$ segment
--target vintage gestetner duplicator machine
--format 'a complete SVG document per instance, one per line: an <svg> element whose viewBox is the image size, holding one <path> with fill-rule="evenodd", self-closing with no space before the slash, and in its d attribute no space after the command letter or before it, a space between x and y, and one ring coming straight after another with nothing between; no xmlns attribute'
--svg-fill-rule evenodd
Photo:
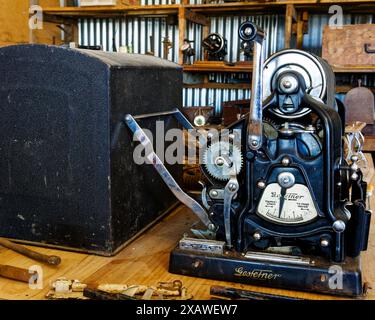
<svg viewBox="0 0 375 320"><path fill-rule="evenodd" d="M366 205L366 184L358 164L361 153L360 146L349 146L350 158L344 156L344 107L335 97L335 79L331 67L322 59L314 55L300 50L288 49L276 53L265 61L263 46L265 33L253 23L249 22L241 25L240 33L246 35L247 41L253 41L253 74L250 112L224 130L225 134L215 136L207 134L204 145L200 145L201 151L201 169L207 179L198 199L190 196L181 189L152 149L147 156L174 194L200 218L203 228L195 227L189 235L185 235L170 255L170 272L179 274L297 290L312 291L340 295L358 296L363 294L363 285L360 266L360 253L367 249L371 212ZM124 121L143 145L151 144L135 117L128 114ZM187 130L194 128L176 109L167 114L176 116Z"/></svg>

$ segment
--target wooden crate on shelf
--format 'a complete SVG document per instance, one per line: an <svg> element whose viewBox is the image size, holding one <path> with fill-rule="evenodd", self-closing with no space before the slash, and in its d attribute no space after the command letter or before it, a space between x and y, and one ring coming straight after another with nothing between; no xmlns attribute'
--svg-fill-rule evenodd
<svg viewBox="0 0 375 320"><path fill-rule="evenodd" d="M369 69L375 65L375 24L360 24L356 25L346 25L341 29L335 29L328 26L324 28L323 34L322 57L328 61L332 65L339 68L352 67L368 67Z"/></svg>

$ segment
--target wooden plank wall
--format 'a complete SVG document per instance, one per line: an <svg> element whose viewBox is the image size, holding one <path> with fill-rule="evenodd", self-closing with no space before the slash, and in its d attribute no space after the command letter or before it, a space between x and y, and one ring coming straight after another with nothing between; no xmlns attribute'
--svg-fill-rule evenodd
<svg viewBox="0 0 375 320"><path fill-rule="evenodd" d="M7 45L34 42L34 43L59 44L61 43L61 33L54 23L44 23L43 30L38 30L30 33L29 24L29 9L31 4L37 4L43 7L52 6L59 6L59 0L13 0L11 1L0 1L0 46Z"/></svg>
<svg viewBox="0 0 375 320"><path fill-rule="evenodd" d="M5 45L17 43L26 43L29 41L28 18L28 7L29 0L15 0L11 1L0 1L0 45Z"/></svg>

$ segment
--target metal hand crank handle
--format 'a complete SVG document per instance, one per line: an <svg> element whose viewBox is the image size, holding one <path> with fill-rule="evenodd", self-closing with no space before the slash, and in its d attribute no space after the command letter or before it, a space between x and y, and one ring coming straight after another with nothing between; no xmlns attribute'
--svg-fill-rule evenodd
<svg viewBox="0 0 375 320"><path fill-rule="evenodd" d="M255 26L254 41L254 50L253 69L252 80L251 99L249 117L247 132L248 145L250 149L254 150L258 150L262 145L262 140L263 130L262 119L263 97L263 74L264 54L263 43L265 39L265 35L264 31Z"/></svg>
<svg viewBox="0 0 375 320"><path fill-rule="evenodd" d="M203 223L206 226L210 229L214 229L214 226L208 217L208 215L204 208L196 201L183 191L157 155L154 150L152 144L150 140L142 129L131 115L126 115L125 120L126 125L130 128L136 138L145 148L146 156L150 163L152 163L154 167L164 181L175 196L180 201L192 210L199 218Z"/></svg>

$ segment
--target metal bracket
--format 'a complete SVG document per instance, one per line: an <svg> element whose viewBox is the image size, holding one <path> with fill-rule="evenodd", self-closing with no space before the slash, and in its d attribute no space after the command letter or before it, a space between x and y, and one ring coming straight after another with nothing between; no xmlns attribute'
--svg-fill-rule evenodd
<svg viewBox="0 0 375 320"><path fill-rule="evenodd" d="M231 169L231 175L230 179L226 185L224 191L224 222L225 232L227 245L230 249L232 247L231 228L231 209L232 201L239 189L239 184L236 175L236 168L234 163Z"/></svg>

